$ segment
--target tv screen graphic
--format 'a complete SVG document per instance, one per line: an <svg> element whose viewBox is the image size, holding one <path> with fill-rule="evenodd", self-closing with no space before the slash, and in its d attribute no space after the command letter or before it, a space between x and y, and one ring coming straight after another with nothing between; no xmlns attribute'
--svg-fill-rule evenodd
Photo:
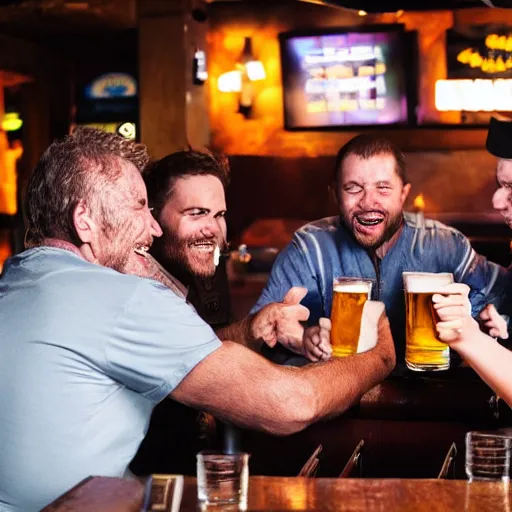
<svg viewBox="0 0 512 512"><path fill-rule="evenodd" d="M297 129L406 124L408 120L406 86L405 82L404 31L395 25L392 29L368 30L348 30L340 29L335 32L300 34L286 33L280 35L285 123L285 129Z"/></svg>

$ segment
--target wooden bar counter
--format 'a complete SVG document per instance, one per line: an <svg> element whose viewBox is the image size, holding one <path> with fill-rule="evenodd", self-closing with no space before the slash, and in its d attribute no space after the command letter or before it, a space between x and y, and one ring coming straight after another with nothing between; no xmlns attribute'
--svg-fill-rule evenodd
<svg viewBox="0 0 512 512"><path fill-rule="evenodd" d="M364 512L450 512L454 511L475 512L511 512L512 489L508 484L469 482L460 480L348 479L329 479L269 477L250 477L248 500L248 511L278 510L337 511ZM128 483L132 490L127 491L127 481L107 478L94 478L75 488L46 508L42 512L111 512L128 512L141 510L143 485L134 479ZM196 480L186 476L180 510L185 512L198 510ZM237 510L230 507L216 507L209 510Z"/></svg>

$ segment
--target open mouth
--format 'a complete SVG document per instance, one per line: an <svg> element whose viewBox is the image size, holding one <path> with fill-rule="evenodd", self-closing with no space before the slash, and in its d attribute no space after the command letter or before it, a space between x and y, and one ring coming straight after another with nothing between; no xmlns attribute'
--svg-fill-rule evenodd
<svg viewBox="0 0 512 512"><path fill-rule="evenodd" d="M365 214L361 215L356 215L355 218L358 223L363 226L369 227L371 226L375 226L383 222L384 220L384 216L380 214Z"/></svg>
<svg viewBox="0 0 512 512"><path fill-rule="evenodd" d="M143 256L148 253L150 247L149 245L137 244L134 248L134 252L136 252L138 254Z"/></svg>
<svg viewBox="0 0 512 512"><path fill-rule="evenodd" d="M149 256L149 252L150 245L148 244L137 244L134 248L133 250L139 257L144 259L147 265L147 257Z"/></svg>
<svg viewBox="0 0 512 512"><path fill-rule="evenodd" d="M203 240L202 241L198 241L190 243L189 247L199 251L202 252L208 253L213 252L217 244L211 241L207 241Z"/></svg>

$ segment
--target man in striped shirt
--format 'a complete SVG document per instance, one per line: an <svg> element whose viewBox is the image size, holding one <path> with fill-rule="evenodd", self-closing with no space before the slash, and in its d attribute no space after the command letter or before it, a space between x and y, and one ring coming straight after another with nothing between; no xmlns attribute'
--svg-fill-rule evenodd
<svg viewBox="0 0 512 512"><path fill-rule="evenodd" d="M266 286L251 313L255 313L268 303L281 301L291 286L303 286L309 291L301 303L310 310L309 327L305 332L304 341L314 360L329 358L328 335L332 297L333 279L342 276L368 278L373 281L372 298L384 302L390 321L397 354L397 366L404 362L405 342L405 309L402 276L404 271L439 272L451 272L456 282L466 283L471 289L472 315L476 316L486 307L497 315L495 309L487 304L498 303L509 279L506 270L475 253L466 237L458 231L437 221L426 219L422 215L404 212L403 207L411 187L406 177L404 156L398 148L385 138L371 134L363 134L356 137L340 149L337 157L334 188L341 215L315 221L304 226L295 233L291 242L277 257ZM277 362L292 364L300 364L308 362L279 345L271 351L262 347L267 356Z"/></svg>

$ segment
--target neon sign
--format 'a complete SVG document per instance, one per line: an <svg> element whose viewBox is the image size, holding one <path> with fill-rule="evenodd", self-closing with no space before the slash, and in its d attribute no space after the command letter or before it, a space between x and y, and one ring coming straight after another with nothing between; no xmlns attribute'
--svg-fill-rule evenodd
<svg viewBox="0 0 512 512"><path fill-rule="evenodd" d="M459 80L440 80L436 81L435 95L435 103L437 111L470 111L474 112L485 111L489 112L496 111L512 111L512 79L498 79L494 80L488 79L463 79Z"/></svg>
<svg viewBox="0 0 512 512"><path fill-rule="evenodd" d="M107 73L96 78L85 90L85 96L90 99L101 99L124 98L135 97L137 94L137 82L131 75L124 73Z"/></svg>

